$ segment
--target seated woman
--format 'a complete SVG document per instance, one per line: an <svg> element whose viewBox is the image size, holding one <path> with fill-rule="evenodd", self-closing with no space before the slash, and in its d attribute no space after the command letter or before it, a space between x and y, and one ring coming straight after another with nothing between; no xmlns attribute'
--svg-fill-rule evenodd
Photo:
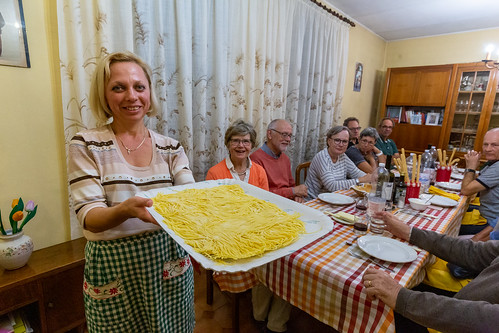
<svg viewBox="0 0 499 333"><path fill-rule="evenodd" d="M342 189L347 189L351 186L357 184L371 181L371 174L367 174L356 167L355 165L345 154L349 140L349 131L347 127L343 126L335 126L328 131L327 136L327 147L316 154L311 163L307 176L306 185L308 189L309 198L313 199L323 192L331 192Z"/></svg>
<svg viewBox="0 0 499 333"><path fill-rule="evenodd" d="M225 144L229 152L229 156L208 170L206 180L227 179L237 179L264 189L268 191L269 189L267 177L264 169L260 165L251 162L249 155L251 151L256 144L256 132L251 124L246 123L242 120L237 120L226 130L225 137Z"/></svg>
<svg viewBox="0 0 499 333"><path fill-rule="evenodd" d="M373 173L378 166L379 162L385 163L386 157L375 145L376 141L379 137L379 136L375 128L371 127L368 127L361 132L359 142L355 145L351 146L346 150L346 154L358 168L366 173Z"/></svg>

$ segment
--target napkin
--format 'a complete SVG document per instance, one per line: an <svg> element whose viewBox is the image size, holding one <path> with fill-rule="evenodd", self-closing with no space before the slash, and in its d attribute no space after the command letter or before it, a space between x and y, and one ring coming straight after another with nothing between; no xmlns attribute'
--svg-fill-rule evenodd
<svg viewBox="0 0 499 333"><path fill-rule="evenodd" d="M430 186L429 190L428 188L428 193L438 195L452 199L458 201L460 200L460 196L458 194L450 193L448 192L433 186Z"/></svg>

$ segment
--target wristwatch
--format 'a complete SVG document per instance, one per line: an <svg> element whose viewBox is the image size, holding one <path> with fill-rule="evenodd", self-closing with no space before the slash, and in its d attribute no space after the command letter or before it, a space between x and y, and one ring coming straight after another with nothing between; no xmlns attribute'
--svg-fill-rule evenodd
<svg viewBox="0 0 499 333"><path fill-rule="evenodd" d="M476 170L469 168L467 168L463 171L466 173L470 172L475 173L476 173Z"/></svg>
<svg viewBox="0 0 499 333"><path fill-rule="evenodd" d="M355 179L356 185L359 185L360 183L359 179L357 178Z"/></svg>

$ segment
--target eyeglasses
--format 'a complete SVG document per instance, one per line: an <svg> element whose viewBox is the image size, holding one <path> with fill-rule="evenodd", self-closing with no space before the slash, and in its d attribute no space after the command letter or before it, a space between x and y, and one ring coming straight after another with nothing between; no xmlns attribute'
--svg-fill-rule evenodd
<svg viewBox="0 0 499 333"><path fill-rule="evenodd" d="M338 145L347 145L349 141L350 140L343 140L336 138L332 138L333 142Z"/></svg>
<svg viewBox="0 0 499 333"><path fill-rule="evenodd" d="M242 140L243 139L231 139L230 142L232 146L239 146L241 143L244 146L251 146L251 141L246 139Z"/></svg>
<svg viewBox="0 0 499 333"><path fill-rule="evenodd" d="M359 141L367 145L371 145L374 146L375 144L375 142L364 139L362 139Z"/></svg>
<svg viewBox="0 0 499 333"><path fill-rule="evenodd" d="M360 131L361 129L361 127L352 127L354 128L349 128L349 130L354 131Z"/></svg>
<svg viewBox="0 0 499 333"><path fill-rule="evenodd" d="M383 125L382 127L381 125L381 128L386 129L393 129L393 126L387 126Z"/></svg>
<svg viewBox="0 0 499 333"><path fill-rule="evenodd" d="M290 133L286 133L275 130L276 129L272 129L270 130L274 131L280 135L282 139L287 139L287 138L291 139L293 135Z"/></svg>

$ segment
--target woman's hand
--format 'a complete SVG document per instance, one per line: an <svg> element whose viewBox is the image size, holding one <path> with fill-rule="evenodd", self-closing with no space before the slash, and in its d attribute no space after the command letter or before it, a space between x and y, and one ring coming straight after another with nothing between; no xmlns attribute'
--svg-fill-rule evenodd
<svg viewBox="0 0 499 333"><path fill-rule="evenodd" d="M362 183L371 183L373 175L370 173L367 174L359 178L359 182Z"/></svg>
<svg viewBox="0 0 499 333"><path fill-rule="evenodd" d="M383 220L385 223L385 229L391 233L395 236L407 241L409 241L411 227L403 222L397 217L391 213L386 211L379 212L375 212L373 216L374 218Z"/></svg>
<svg viewBox="0 0 499 333"><path fill-rule="evenodd" d="M119 205L123 205L128 212L128 218L138 218L145 222L156 224L158 224L146 208L147 207L152 207L153 203L153 199L139 197L134 195L134 197L127 199Z"/></svg>
<svg viewBox="0 0 499 333"><path fill-rule="evenodd" d="M395 280L386 273L378 269L372 268L368 268L365 273L362 279L366 291L369 297L373 300L378 299L393 309L395 307L398 294L402 288Z"/></svg>

